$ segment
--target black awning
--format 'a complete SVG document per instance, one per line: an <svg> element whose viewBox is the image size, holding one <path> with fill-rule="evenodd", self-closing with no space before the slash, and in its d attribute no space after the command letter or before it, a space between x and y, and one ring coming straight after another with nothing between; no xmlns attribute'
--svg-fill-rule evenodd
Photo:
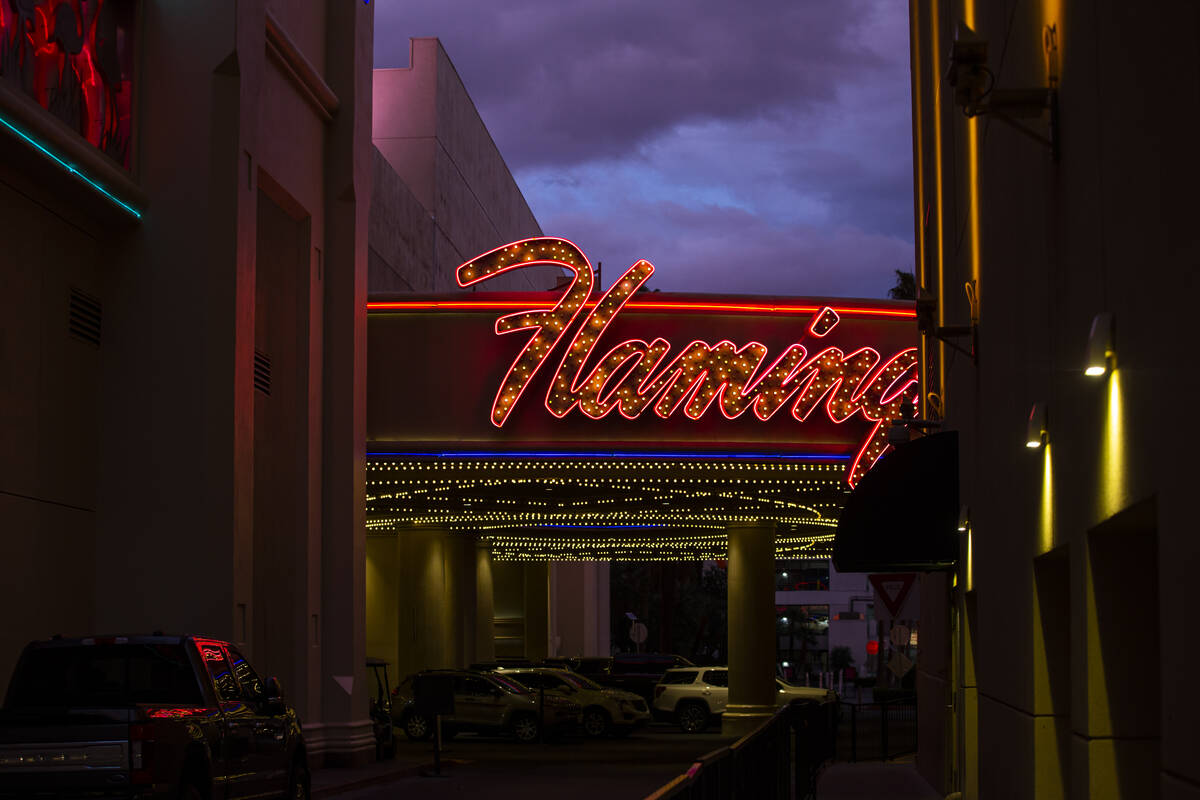
<svg viewBox="0 0 1200 800"><path fill-rule="evenodd" d="M840 517L833 550L834 565L841 572L926 571L945 569L953 565L958 557L957 527L959 511L958 436L955 431L927 435L898 446L883 458L864 476L849 497Z"/></svg>

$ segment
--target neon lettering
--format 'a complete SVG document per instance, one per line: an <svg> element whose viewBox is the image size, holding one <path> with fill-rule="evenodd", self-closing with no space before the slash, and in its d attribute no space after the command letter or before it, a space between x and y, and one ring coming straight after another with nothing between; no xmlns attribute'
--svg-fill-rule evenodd
<svg viewBox="0 0 1200 800"><path fill-rule="evenodd" d="M741 346L727 340L716 342L692 341L671 358L671 344L664 339L620 341L597 360L592 359L606 330L655 271L649 261L638 261L595 302L589 301L595 274L582 250L565 239L541 237L520 241L489 252L458 267L456 278L463 288L511 270L537 264L551 264L572 271L572 280L553 308L535 308L499 317L494 328L498 335L524 330L534 331L501 382L492 406L491 423L502 427L526 389L561 342L566 344L544 401L547 411L560 419L576 408L590 419L601 419L616 409L625 419L638 419L649 407L663 420L679 412L693 420L700 420L714 406L731 421L750 409L763 422L788 405L793 418L802 423L820 406L834 423L843 423L857 415L874 424L857 452L846 478L853 486L887 449L886 430L892 421L912 414L917 376L917 349L909 347L885 359L868 346L847 354L832 345L812 353L800 342L792 344L771 363L766 345L754 341ZM816 308L806 332L816 340L829 336L841 319L831 307ZM595 366L585 373L585 366L595 360Z"/></svg>

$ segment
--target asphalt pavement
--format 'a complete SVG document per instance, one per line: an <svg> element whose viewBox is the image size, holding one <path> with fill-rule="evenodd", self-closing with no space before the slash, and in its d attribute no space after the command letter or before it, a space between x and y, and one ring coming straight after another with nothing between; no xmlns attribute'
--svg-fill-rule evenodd
<svg viewBox="0 0 1200 800"><path fill-rule="evenodd" d="M544 797L559 800L610 800L643 798L688 769L697 758L733 741L717 732L686 734L671 726L653 725L626 738L586 740L579 736L543 744L521 745L509 739L462 734L444 745L442 777L409 774L381 783L336 794L342 800L383 800L387 798L488 798L492 800L539 800ZM402 738L397 744L397 758L403 762L433 762L433 750L431 743L414 743Z"/></svg>

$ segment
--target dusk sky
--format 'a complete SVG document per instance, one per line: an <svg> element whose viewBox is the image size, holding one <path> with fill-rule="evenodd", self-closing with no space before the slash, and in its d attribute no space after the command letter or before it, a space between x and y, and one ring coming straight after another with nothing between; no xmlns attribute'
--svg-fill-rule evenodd
<svg viewBox="0 0 1200 800"><path fill-rule="evenodd" d="M912 162L907 4L890 0L764 0L736 5L722 0L504 0L376 0L375 66L408 66L408 37L439 36L544 232L574 240L594 262L603 261L605 286L640 257L657 267L649 288L680 291L883 297L894 282L894 269L913 269Z"/></svg>

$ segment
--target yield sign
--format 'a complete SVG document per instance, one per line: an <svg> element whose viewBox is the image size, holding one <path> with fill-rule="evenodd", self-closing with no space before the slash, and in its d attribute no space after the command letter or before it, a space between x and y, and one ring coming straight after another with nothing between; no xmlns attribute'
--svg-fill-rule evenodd
<svg viewBox="0 0 1200 800"><path fill-rule="evenodd" d="M901 574L875 574L869 575L869 579L883 603L891 614L893 618L898 616L916 576L914 572Z"/></svg>

